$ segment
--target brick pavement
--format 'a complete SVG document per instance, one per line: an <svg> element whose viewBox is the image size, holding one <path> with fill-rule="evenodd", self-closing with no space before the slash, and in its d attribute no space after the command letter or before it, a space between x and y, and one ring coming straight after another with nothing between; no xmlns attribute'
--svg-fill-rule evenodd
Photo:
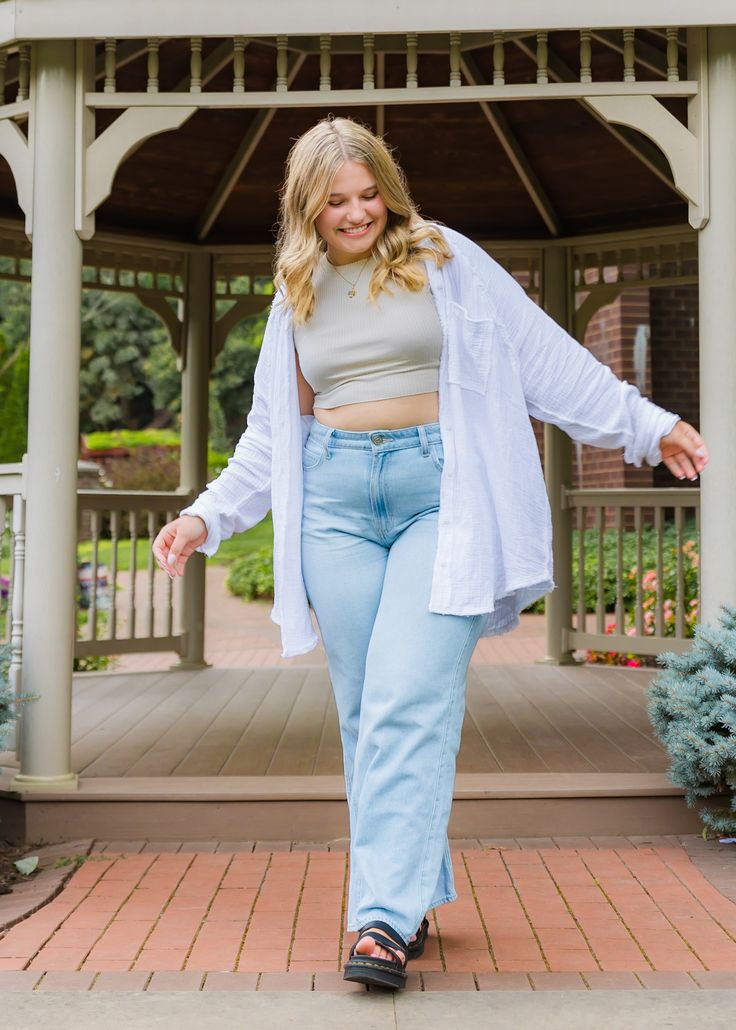
<svg viewBox="0 0 736 1030"><path fill-rule="evenodd" d="M93 991L366 990L341 980L341 967L354 936L345 927L348 857L344 840L327 844L211 844L205 848L138 842L100 843L51 902L10 929L0 940L0 990ZM430 938L424 956L410 965L409 991L677 989L736 988L736 903L721 890L736 886L736 854L712 841L709 856L719 855L719 891L693 860L692 838L580 838L455 841L452 851L459 900L432 912Z"/></svg>

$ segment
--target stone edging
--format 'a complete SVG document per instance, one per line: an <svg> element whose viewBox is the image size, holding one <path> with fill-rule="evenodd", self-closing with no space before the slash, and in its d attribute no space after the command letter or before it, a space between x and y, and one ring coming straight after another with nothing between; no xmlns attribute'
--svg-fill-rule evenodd
<svg viewBox="0 0 736 1030"><path fill-rule="evenodd" d="M77 855L89 855L94 843L93 839L82 839L54 845L45 846L29 851L28 857L39 856L39 867L28 879L13 885L11 893L0 896L0 934L7 932L10 928L35 912L54 898L78 867L76 863L58 867L53 863L60 858L72 858Z"/></svg>

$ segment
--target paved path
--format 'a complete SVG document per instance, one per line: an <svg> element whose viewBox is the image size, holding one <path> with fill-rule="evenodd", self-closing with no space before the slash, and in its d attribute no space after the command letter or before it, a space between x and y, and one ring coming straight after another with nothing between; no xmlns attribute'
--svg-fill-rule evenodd
<svg viewBox="0 0 736 1030"><path fill-rule="evenodd" d="M305 655L290 659L281 659L280 630L270 619L271 602L262 601L247 603L231 594L225 584L227 568L210 563L206 570L205 659L215 667L243 667L289 665L325 665L325 657L321 646ZM473 655L473 662L489 664L511 664L537 661L545 654L544 616L523 614L521 626L513 632L499 637L481 639ZM168 669L177 661L176 655L169 653L119 655L114 666L114 671L144 671ZM139 573L140 582L136 595L145 599L144 573ZM126 612L127 593L123 590L118 601L120 612ZM141 607L139 622L144 625L144 609Z"/></svg>
<svg viewBox="0 0 736 1030"><path fill-rule="evenodd" d="M0 992L202 992L332 992L366 995L365 987L342 981L341 968L354 935L345 929L346 841L317 844L157 844L153 842L100 842L52 902L10 929L0 941ZM736 855L730 847L696 837L636 838L579 838L455 841L452 853L459 900L433 911L428 946L423 957L410 965L408 992L565 991L704 991L736 988Z"/></svg>

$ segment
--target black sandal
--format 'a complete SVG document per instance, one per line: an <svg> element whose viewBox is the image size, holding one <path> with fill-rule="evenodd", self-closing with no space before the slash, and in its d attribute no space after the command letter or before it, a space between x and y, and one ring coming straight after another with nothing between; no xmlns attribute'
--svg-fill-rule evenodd
<svg viewBox="0 0 736 1030"><path fill-rule="evenodd" d="M344 979L369 985L395 989L404 989L407 979L406 966L409 947L393 927L383 921L372 921L358 931L358 938L351 948L348 959L344 967ZM384 959L356 953L357 944L366 936L375 941L379 946L392 952L392 959ZM378 930L385 931L388 936L378 932Z"/></svg>
<svg viewBox="0 0 736 1030"><path fill-rule="evenodd" d="M422 955L424 951L429 929L429 920L425 917L416 934L416 939L408 944L407 957L407 961L413 960L418 958Z"/></svg>

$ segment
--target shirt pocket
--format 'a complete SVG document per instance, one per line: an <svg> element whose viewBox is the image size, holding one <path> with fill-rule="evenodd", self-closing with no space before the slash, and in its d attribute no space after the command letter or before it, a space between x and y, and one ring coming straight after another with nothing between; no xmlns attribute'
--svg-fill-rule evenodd
<svg viewBox="0 0 736 1030"><path fill-rule="evenodd" d="M463 307L450 300L448 306L448 379L452 383L481 394L485 394L491 363L491 351L494 323L492 319L471 317Z"/></svg>

